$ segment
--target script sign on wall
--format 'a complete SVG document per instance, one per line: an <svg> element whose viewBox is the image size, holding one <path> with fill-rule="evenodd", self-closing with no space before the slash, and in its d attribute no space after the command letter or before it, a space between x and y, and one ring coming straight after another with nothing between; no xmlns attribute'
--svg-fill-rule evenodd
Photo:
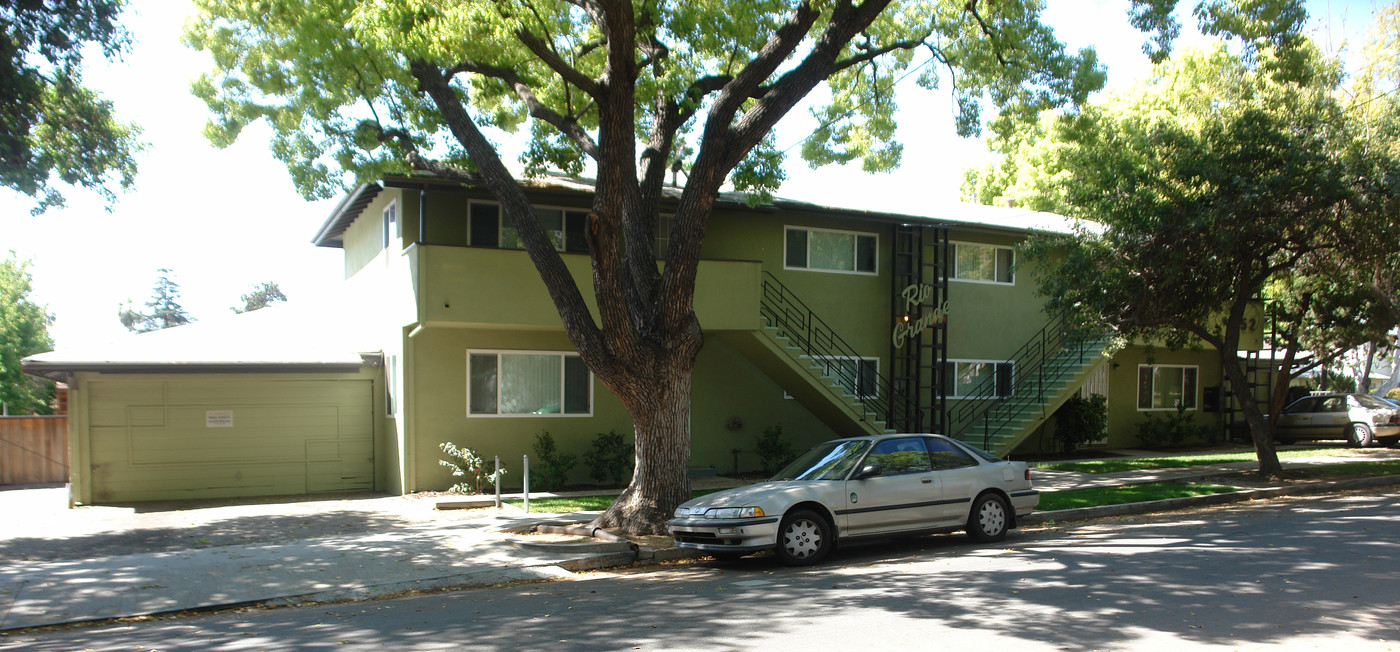
<svg viewBox="0 0 1400 652"><path fill-rule="evenodd" d="M932 310L918 314L923 308L923 304L933 295L934 287L927 284L912 284L902 290L901 295L904 301L904 317L894 324L892 339L895 348L901 348L909 341L915 339L925 330L933 325L945 322L948 314L948 301Z"/></svg>

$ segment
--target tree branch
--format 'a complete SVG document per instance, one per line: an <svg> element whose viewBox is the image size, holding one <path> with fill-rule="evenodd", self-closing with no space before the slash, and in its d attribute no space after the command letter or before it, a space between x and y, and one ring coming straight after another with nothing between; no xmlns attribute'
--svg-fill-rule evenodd
<svg viewBox="0 0 1400 652"><path fill-rule="evenodd" d="M544 231L530 202L489 141L476 126L450 82L451 77L430 63L419 61L410 64L410 72L418 80L420 89L427 93L454 137L464 148L479 171L481 179L500 204L503 212L515 226L527 253L538 270L572 340L591 368L600 375L617 372L615 360L603 354L606 349L599 330L572 276ZM417 165L431 165L419 157Z"/></svg>
<svg viewBox="0 0 1400 652"><path fill-rule="evenodd" d="M511 86L518 98L525 104L530 115L553 126L577 144L585 155L596 160L599 152L597 144L592 137L578 122L574 117L560 114L539 101L533 90L514 70L475 62L462 62L447 71L446 77L451 77L464 72L497 79Z"/></svg>

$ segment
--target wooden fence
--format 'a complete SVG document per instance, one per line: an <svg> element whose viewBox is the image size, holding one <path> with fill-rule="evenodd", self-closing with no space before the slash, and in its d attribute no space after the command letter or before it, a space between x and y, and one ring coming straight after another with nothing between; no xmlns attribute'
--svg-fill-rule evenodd
<svg viewBox="0 0 1400 652"><path fill-rule="evenodd" d="M56 483L68 481L67 416L0 416L0 484Z"/></svg>

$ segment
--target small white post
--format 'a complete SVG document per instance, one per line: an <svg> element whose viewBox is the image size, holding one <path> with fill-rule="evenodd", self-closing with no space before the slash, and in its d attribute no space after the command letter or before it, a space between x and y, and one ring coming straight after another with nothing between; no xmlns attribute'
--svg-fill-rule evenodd
<svg viewBox="0 0 1400 652"><path fill-rule="evenodd" d="M529 514L529 495L530 491L529 484L529 463L528 454L523 455L523 492L524 496L523 503L525 512Z"/></svg>
<svg viewBox="0 0 1400 652"><path fill-rule="evenodd" d="M501 488L500 483L501 473L500 474L501 465L498 453L494 458L495 465L494 467L495 475L495 506L498 511L501 507Z"/></svg>

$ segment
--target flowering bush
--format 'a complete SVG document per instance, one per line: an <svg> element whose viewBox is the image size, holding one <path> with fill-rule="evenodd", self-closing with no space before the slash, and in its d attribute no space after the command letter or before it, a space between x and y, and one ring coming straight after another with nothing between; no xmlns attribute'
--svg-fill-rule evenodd
<svg viewBox="0 0 1400 652"><path fill-rule="evenodd" d="M507 472L502 468L487 472L484 461L470 448L459 448L451 442L440 443L440 448L449 459L440 460L440 464L451 469L454 477L466 479L452 486L449 491L461 493L481 493L484 483L494 483Z"/></svg>

